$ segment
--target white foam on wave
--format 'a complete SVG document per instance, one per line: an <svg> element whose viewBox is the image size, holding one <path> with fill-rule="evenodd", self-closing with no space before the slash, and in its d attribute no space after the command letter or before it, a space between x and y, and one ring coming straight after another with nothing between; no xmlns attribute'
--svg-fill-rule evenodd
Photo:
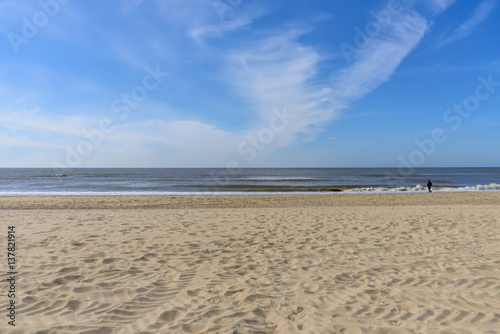
<svg viewBox="0 0 500 334"><path fill-rule="evenodd" d="M373 187L355 188L346 190L343 192L354 193L381 193L414 192L418 192L427 191L426 187L419 184L413 187ZM492 183L488 185L482 185L459 187L446 187L434 186L431 190L438 192L463 192L486 191L500 191L500 184Z"/></svg>

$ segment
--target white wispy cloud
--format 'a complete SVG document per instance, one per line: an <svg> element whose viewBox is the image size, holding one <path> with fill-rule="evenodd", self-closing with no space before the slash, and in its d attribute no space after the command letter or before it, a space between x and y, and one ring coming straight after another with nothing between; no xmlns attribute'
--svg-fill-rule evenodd
<svg viewBox="0 0 500 334"><path fill-rule="evenodd" d="M241 2L238 6L233 7L220 1L214 1L210 3L212 8L208 9L208 13L200 17L196 20L186 20L186 29L189 37L199 45L205 44L207 38L220 38L230 33L236 32L250 26L256 19L265 15L267 11L263 7L250 3L245 3ZM224 6L222 12L217 4Z"/></svg>
<svg viewBox="0 0 500 334"><path fill-rule="evenodd" d="M319 126L332 119L334 110L328 104L328 95L332 92L328 86L315 82L315 78L321 58L317 51L313 48L301 44L297 40L310 30L298 28L274 34L264 39L251 42L229 53L227 57L227 81L236 88L238 93L254 106L255 114L254 121L242 138L246 136L258 134L262 129L269 128L269 123L276 115L276 110L283 112L283 108L287 108L285 113L295 115L281 132L274 134L273 141L267 144L264 152L269 152L274 149L288 145L300 134L307 140L313 140L319 133Z"/></svg>
<svg viewBox="0 0 500 334"><path fill-rule="evenodd" d="M99 125L99 120L74 116L70 116L50 117L41 113L29 111L21 111L8 114L9 115L0 116L0 121L4 126L8 124L8 127L11 131L21 133L44 133L50 136L54 136L56 135L70 137L83 137L82 131L85 129L92 129Z"/></svg>
<svg viewBox="0 0 500 334"><path fill-rule="evenodd" d="M447 9L457 1L455 0L423 0L422 2L424 3L432 10L434 14L438 14L443 11Z"/></svg>
<svg viewBox="0 0 500 334"><path fill-rule="evenodd" d="M193 120L169 121L158 119L153 119L141 122L132 122L124 124L115 124L114 129L109 133L103 134L102 140L91 145L91 154L79 157L78 166L69 167L115 166L117 158L122 166L165 167L220 167L221 161L229 161L230 157L229 152L233 152L234 144L239 139L234 134L219 129L212 125ZM54 158L58 166L67 164L68 146L75 152L83 141L89 141L83 136L63 143L59 151L59 155Z"/></svg>
<svg viewBox="0 0 500 334"><path fill-rule="evenodd" d="M239 17L239 18L215 24L195 27L189 30L188 33L189 37L198 43L202 43L205 38L210 37L222 37L226 33L235 31L252 23L253 17Z"/></svg>
<svg viewBox="0 0 500 334"><path fill-rule="evenodd" d="M276 135L273 142L266 147L270 151L290 144L298 138L305 140L314 140L330 122L338 117L343 109L347 108L351 102L361 98L388 80L399 65L412 50L417 47L430 26L430 22L409 5L402 4L399 10L377 36L371 38L366 48L358 50L354 56L354 62L332 74L330 82L318 81L316 75L320 66L321 56L313 47L304 45L299 42L300 37L308 33L308 29L290 29L286 32L280 32L268 38L247 44L247 47L235 50L228 55L228 82L239 88L240 93L255 105L256 112L260 118L247 133L256 133L265 126L273 114L272 109L285 106L295 117L285 130ZM442 11L453 2L447 1L439 4Z"/></svg>
<svg viewBox="0 0 500 334"><path fill-rule="evenodd" d="M311 31L308 27L287 27L287 31L275 31L262 38L244 44L231 50L225 58L226 64L226 81L255 108L254 120L245 131L238 133L223 132L214 125L188 122L163 124L173 135L169 135L160 140L161 135L155 136L156 140L170 147L179 148L178 152L192 152L194 159L204 157L209 161L214 161L214 151L205 157L205 153L216 146L219 158L228 156L241 162L244 158L237 149L239 145L246 142L251 136L255 137L264 129L268 129L270 120L275 117L275 111L285 108L287 113L294 116L282 131L273 134L273 139L264 145L253 163L259 163L266 154L278 148L287 146L299 138L306 141L314 140L333 119L352 102L361 98L389 79L403 59L418 45L430 26L429 22L410 6L403 6L379 35L371 39L368 47L357 51L354 62L333 74L329 82L320 81L316 76L320 67L321 55L312 47L299 42L300 38ZM203 131L204 142L188 140L182 133L192 133ZM452 1L440 2L440 10L444 10ZM190 160L184 153L178 153L182 155L183 161ZM183 129L181 133L175 129Z"/></svg>
<svg viewBox="0 0 500 334"><path fill-rule="evenodd" d="M0 150L8 148L16 148L20 147L25 148L50 149L60 149L60 146L51 142L41 141L36 141L31 139L26 136L17 136L0 134L0 143L1 141Z"/></svg>
<svg viewBox="0 0 500 334"><path fill-rule="evenodd" d="M454 31L450 36L446 37L442 43L444 45L450 44L457 41L462 39L470 35L478 25L487 19L497 6L497 0L484 0L475 8L471 16L456 29Z"/></svg>
<svg viewBox="0 0 500 334"><path fill-rule="evenodd" d="M151 120L143 122L132 123L119 126L107 139L106 145L126 150L132 147L146 147L155 151L144 158L151 164L157 166L167 165L180 167L191 166L201 167L208 165L215 167L230 159L230 154L234 151L238 136L233 133L222 130L213 125L193 120L170 121L160 120ZM156 152L168 152L168 154L160 154Z"/></svg>
<svg viewBox="0 0 500 334"><path fill-rule="evenodd" d="M425 34L429 26L429 22L415 11L408 9L401 9L399 13L393 16L391 24L385 27L384 31L370 40L366 47L357 51L354 56L356 60L353 64L339 71L332 76L332 85L333 91L332 100L343 105L349 102L360 98L377 87L384 82L388 80L402 60L417 46Z"/></svg>
<svg viewBox="0 0 500 334"><path fill-rule="evenodd" d="M31 113L16 113L6 117L0 117L0 121L3 125L0 129L0 150L16 149L20 150L35 149L41 150L47 157L43 159L45 165L57 162L58 166L64 165L72 167L113 166L118 159L125 166L175 166L179 167L192 166L220 166L220 161L229 161L231 154L235 152L235 144L242 139L236 134L219 129L213 125L193 120L167 121L159 119L154 119L138 122L119 123L115 122L111 131L104 133L99 130L99 119L84 119L76 117L63 117L55 119L42 114L38 115ZM78 165L68 165L67 158L69 150L76 153L83 142L86 150L90 146L90 153L82 155L78 158ZM84 130L88 133L92 133L93 139L86 136Z"/></svg>

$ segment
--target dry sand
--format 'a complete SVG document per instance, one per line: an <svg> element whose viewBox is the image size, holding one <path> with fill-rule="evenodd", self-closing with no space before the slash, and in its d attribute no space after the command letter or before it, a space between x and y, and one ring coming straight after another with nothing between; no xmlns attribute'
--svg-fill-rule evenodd
<svg viewBox="0 0 500 334"><path fill-rule="evenodd" d="M0 233L2 280L0 284L1 333L359 333L500 333L500 193L347 195L343 194L313 195L133 197L0 197ZM6 267L7 228L10 224L16 226L16 280L16 328L8 325Z"/></svg>

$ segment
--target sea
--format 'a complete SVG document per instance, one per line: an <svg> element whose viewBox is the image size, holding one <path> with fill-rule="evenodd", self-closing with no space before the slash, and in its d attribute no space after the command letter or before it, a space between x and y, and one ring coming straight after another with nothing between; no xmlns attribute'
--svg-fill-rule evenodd
<svg viewBox="0 0 500 334"><path fill-rule="evenodd" d="M67 195L223 195L284 194L324 194L426 192L427 180L431 180L433 192L461 192L500 191L500 168L415 168L409 169L387 168L246 168L236 169L214 168L95 168L63 169L41 168L2 168L0 172L0 196Z"/></svg>

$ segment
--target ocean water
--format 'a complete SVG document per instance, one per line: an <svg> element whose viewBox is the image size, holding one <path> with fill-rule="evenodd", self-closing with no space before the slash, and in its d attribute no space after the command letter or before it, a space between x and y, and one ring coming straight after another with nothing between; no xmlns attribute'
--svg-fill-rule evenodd
<svg viewBox="0 0 500 334"><path fill-rule="evenodd" d="M433 182L433 191L439 192L470 191L500 191L500 168L420 168L412 170L403 170L387 168L254 168L234 170L211 168L142 168L138 169L120 168L64 169L39 168L26 169L0 169L0 196L59 195L182 195L205 194L251 194L274 193L318 193L316 194L411 192L425 192L428 178Z"/></svg>

